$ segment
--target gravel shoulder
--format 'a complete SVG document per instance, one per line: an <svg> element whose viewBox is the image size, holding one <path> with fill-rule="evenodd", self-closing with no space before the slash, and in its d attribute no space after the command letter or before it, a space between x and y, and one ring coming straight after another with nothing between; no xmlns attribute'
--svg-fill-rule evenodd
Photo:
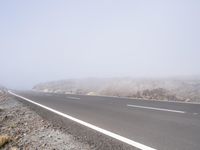
<svg viewBox="0 0 200 150"><path fill-rule="evenodd" d="M3 146L0 146L0 149L5 150L34 150L38 149L51 150L87 150L91 149L89 145L85 143L81 143L75 139L72 135L62 132L62 130L45 120L41 117L35 112L14 98L7 95L6 92L0 92L0 143L2 137L9 137L9 141L8 139Z"/></svg>

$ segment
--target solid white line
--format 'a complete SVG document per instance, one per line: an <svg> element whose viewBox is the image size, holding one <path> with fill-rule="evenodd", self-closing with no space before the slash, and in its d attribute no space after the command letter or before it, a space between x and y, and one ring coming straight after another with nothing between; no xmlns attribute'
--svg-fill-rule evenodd
<svg viewBox="0 0 200 150"><path fill-rule="evenodd" d="M55 113L66 118L76 122L87 127L97 131L111 137L123 142L140 149L143 150L157 150L155 149L150 147L134 141L127 138L114 133L109 131L96 126L86 122L78 119L71 116L58 111L46 106L33 101L29 99L22 96L16 94L10 91L7 91L11 94L15 96L25 100L29 102L39 106Z"/></svg>
<svg viewBox="0 0 200 150"><path fill-rule="evenodd" d="M73 97L68 97L66 98L78 100L81 98Z"/></svg>
<svg viewBox="0 0 200 150"><path fill-rule="evenodd" d="M154 110L165 111L179 113L186 113L183 111L173 110L161 108L149 107L144 106L134 105L127 104L127 106L131 107L142 108Z"/></svg>

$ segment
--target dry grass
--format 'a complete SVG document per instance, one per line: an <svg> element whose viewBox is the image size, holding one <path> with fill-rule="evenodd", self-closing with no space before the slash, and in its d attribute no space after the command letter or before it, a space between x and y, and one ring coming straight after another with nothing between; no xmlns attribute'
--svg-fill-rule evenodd
<svg viewBox="0 0 200 150"><path fill-rule="evenodd" d="M10 141L11 141L11 137L10 137L6 135L0 135L0 148L1 148L7 143Z"/></svg>

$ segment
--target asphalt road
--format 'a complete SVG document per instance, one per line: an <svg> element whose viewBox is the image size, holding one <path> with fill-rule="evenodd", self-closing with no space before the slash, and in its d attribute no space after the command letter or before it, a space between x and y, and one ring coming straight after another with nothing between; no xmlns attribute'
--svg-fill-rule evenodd
<svg viewBox="0 0 200 150"><path fill-rule="evenodd" d="M141 143L150 147L161 150L200 150L200 104L178 103L170 102L152 101L121 98L110 97L94 96L55 94L43 93L28 91L24 92L14 92L17 94L29 99L33 101L74 117L89 123L127 138L134 141Z"/></svg>

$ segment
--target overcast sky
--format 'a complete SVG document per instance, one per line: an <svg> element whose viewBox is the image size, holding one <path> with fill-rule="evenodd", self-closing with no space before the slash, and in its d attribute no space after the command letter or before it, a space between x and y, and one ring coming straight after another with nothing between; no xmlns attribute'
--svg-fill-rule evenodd
<svg viewBox="0 0 200 150"><path fill-rule="evenodd" d="M51 0L0 0L0 60L1 64L0 77L0 84L10 88L21 89L30 88L37 83L54 80L73 78L96 77L122 77L126 76L135 77L160 77L175 76L200 75L200 0L112 0Z"/></svg>

